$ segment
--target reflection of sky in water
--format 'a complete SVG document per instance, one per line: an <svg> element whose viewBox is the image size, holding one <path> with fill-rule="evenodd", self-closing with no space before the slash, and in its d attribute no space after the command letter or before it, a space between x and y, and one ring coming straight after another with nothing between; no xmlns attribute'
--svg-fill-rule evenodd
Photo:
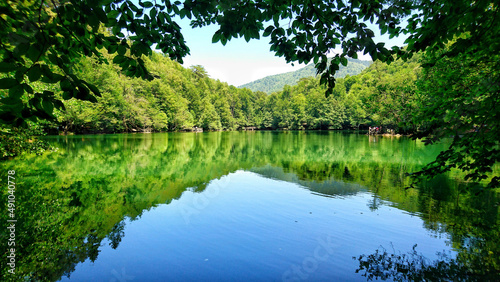
<svg viewBox="0 0 500 282"><path fill-rule="evenodd" d="M423 221L418 217L386 205L370 210L374 195L358 186L360 191L339 197L325 197L298 184L266 178L252 172L237 171L210 183L202 193L185 191L181 198L166 205L160 205L144 213L135 221L126 220L125 235L117 249L113 250L104 240L98 258L94 264L88 260L77 266L70 278L76 281L177 281L273 281L285 279L304 279L314 281L367 280L355 272L359 263L351 257L372 253L382 245L389 252L404 253L411 250L414 244L418 244L417 251L430 259L436 259L436 252L450 249L443 238L437 238L423 227Z"/></svg>

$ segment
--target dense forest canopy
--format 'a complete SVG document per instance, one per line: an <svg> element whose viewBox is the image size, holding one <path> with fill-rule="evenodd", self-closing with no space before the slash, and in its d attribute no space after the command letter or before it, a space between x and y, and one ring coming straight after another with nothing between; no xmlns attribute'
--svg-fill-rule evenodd
<svg viewBox="0 0 500 282"><path fill-rule="evenodd" d="M113 55L106 54L102 55L112 62L106 65L100 64L96 58L83 58L75 66L77 74L100 89L102 97L98 97L95 102L70 99L63 102L65 110L54 110L55 120L37 124L47 132L80 133L153 132L161 131L190 130L194 127L210 130L233 130L249 128L262 129L357 129L361 126L376 125L394 129L398 132L403 132L400 116L390 116L393 111L404 111L407 104L388 101L386 93L374 92L372 88L401 89L415 82L415 71L419 69L416 57L406 62L399 60L389 66L378 61L359 75L339 79L332 95L325 97L325 87L319 83L319 78L312 77L302 78L296 86L285 86L285 90L268 95L262 92L253 92L247 89L240 89L210 78L202 66L193 66L187 70L176 62L158 53L144 59L146 70L157 78L153 80L127 77L121 74L118 65L113 63ZM401 95L412 95L402 90L391 92L395 100ZM35 89L43 87L39 82L28 83ZM381 99L386 103L385 108L379 107ZM60 99L62 94L57 92L56 97Z"/></svg>
<svg viewBox="0 0 500 282"><path fill-rule="evenodd" d="M87 0L49 1L29 0L17 1L7 0L0 4L0 52L0 117L9 135L28 123L44 121L60 123L64 126L89 125L104 131L130 131L139 128L157 130L198 126L209 129L233 129L244 126L260 126L264 128L337 128L374 123L390 126L399 131L411 133L432 143L451 136L453 141L450 147L421 173L433 175L456 167L468 172L467 179L477 181L487 178L493 165L500 160L499 137L500 46L497 2L488 0L470 1L429 0L411 1L390 0L314 1L287 0L215 1L201 0L171 1ZM201 68L195 66L191 73L196 90L181 82L166 86L167 76L147 64L154 59L153 46L180 63L189 52L175 17L190 18L192 27L216 24L220 27L213 37L213 42L225 43L233 38L242 37L247 41L269 36L272 52L290 62L307 63L314 62L320 79L307 80L268 97L261 93L241 92L228 86L211 82ZM336 81L335 73L360 51L371 56L378 71ZM409 75L387 79L384 74L393 72L384 62L398 65L398 59L408 60L420 53L422 57L421 74L417 65L406 68ZM392 37L407 33L406 48L386 48L384 43L374 41L375 33L367 25L367 21L375 24L381 32ZM129 78L124 86L106 80L98 73L87 73L93 67ZM92 112L85 101L99 103L100 112ZM325 55L339 47L343 50L330 59ZM490 181L490 186L500 186L500 179L496 177ZM169 92L168 87L182 89L183 93ZM179 114L168 117L171 111Z"/></svg>
<svg viewBox="0 0 500 282"><path fill-rule="evenodd" d="M129 0L94 0L42 1L32 0L14 1L8 0L1 4L1 22L0 37L8 39L0 45L1 71L9 75L1 80L3 89L9 89L8 107L3 107L0 116L6 122L21 124L26 120L39 118L46 119L53 118L52 109L63 107L51 89L38 93L24 82L41 80L45 83L59 85L66 98L95 101L95 97L100 95L99 89L76 75L72 65L78 57L96 55L102 63L106 61L101 54L103 50L116 55L113 59L127 76L153 79L152 75L146 70L142 55L152 55L152 45L179 62L189 52L175 17L190 18L193 28L217 23L220 29L213 35L213 41L224 44L233 38L244 37L247 41L261 36L270 37L272 51L285 58L287 62L315 63L322 82L328 84L327 92L332 92L335 84L335 74L341 64L346 66L348 57L357 57L357 51L369 53L373 60L394 61L393 54L405 59L420 51L434 53L456 37L465 34L465 37L451 45L449 54L468 52L477 47L490 52L498 49L498 40L486 40L489 34L494 34L494 19L499 10L492 1L395 1L342 1L257 0L244 2L193 0L171 2L167 0L158 1L139 1L138 5ZM396 47L390 50L381 43L374 43L375 33L365 25L367 21L376 24L382 32L394 37L404 33L409 35L407 49ZM343 49L331 61L325 55L339 47ZM283 25L284 20L290 24Z"/></svg>

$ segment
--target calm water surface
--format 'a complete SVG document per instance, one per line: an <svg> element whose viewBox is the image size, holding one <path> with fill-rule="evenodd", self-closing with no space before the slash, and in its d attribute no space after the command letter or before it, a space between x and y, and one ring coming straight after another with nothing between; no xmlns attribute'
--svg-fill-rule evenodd
<svg viewBox="0 0 500 282"><path fill-rule="evenodd" d="M437 280L453 274L453 265L460 265L461 278L474 272L498 279L499 255L498 194L453 180L461 175L451 174L414 188L404 173L416 170L437 155L443 146L426 147L422 143L403 138L387 138L329 132L214 132L51 137L47 139L59 148L59 152L0 163L2 171L15 170L17 178L16 243L16 278L53 281L363 281L372 275L396 280L403 273L427 273ZM406 271L403 266L412 262L421 266ZM2 265L4 277L12 277ZM388 262L398 262L399 271Z"/></svg>

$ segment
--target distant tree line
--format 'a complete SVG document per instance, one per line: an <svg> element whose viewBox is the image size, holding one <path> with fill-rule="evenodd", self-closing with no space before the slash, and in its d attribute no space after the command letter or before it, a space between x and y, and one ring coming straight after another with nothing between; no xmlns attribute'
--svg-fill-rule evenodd
<svg viewBox="0 0 500 282"><path fill-rule="evenodd" d="M372 125L377 125L393 128L400 132L407 132L410 126L407 108L412 105L415 82L419 68L417 56L406 62L400 61L387 65L377 61L359 75L346 77L338 80L332 95L325 96L326 87L316 77L302 78L296 86L285 86L283 90L269 95L262 92L253 92L248 89L240 89L223 82L210 78L202 66L183 67L178 63L158 53L143 58L149 72L157 78L150 80L124 76L119 70L119 65L112 63L114 55L105 54L110 64L100 64L96 58L82 58L76 67L80 76L100 89L102 97L97 97L96 103L74 99L65 100L61 93L57 93L64 102L65 110L55 110L56 121L44 121L40 124L47 132L78 133L157 132L191 130L195 127L207 130L236 130L250 127L258 129L288 129L292 130L313 129L357 129ZM35 88L44 86L35 82L30 85Z"/></svg>

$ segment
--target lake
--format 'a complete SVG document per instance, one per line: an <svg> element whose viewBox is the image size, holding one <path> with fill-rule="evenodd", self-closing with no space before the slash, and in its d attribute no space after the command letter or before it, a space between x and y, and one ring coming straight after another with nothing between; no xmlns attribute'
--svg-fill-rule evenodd
<svg viewBox="0 0 500 282"><path fill-rule="evenodd" d="M430 280L499 278L500 262L499 194L455 179L464 176L456 172L413 187L406 174L433 160L446 145L426 146L421 142L402 137L380 137L334 132L258 132L165 133L68 136L46 137L59 150L40 156L29 156L0 163L4 183L8 171L15 171L16 182L15 275L8 273L9 267L2 263L2 276L19 280L68 281L365 281L372 276L392 280L425 278ZM2 213L2 230L6 230L7 213ZM2 243L6 244L8 235L4 232Z"/></svg>

